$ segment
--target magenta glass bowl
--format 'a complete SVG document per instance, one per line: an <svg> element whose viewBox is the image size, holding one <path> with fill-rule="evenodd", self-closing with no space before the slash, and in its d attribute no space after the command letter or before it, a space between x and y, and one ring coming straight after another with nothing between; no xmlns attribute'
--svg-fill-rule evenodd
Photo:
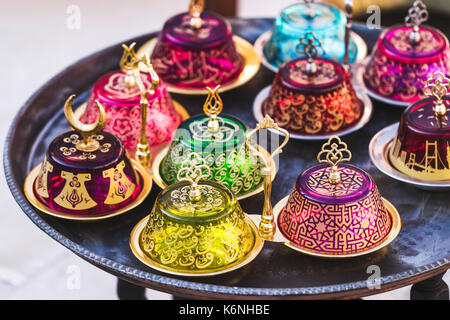
<svg viewBox="0 0 450 320"><path fill-rule="evenodd" d="M179 14L169 19L164 25L151 56L151 61L156 72L164 81L173 86L185 89L203 89L207 86L214 87L218 85L226 85L237 79L243 69L244 63L243 57L237 53L233 40L231 25L224 19L216 14L204 12L200 16L203 22L202 26L198 29L192 28L190 24L191 15L187 13Z"/></svg>
<svg viewBox="0 0 450 320"><path fill-rule="evenodd" d="M417 101L425 97L423 90L427 80L434 72L439 71L448 76L450 75L450 52L448 39L438 30L429 26L419 26L419 33L422 40L416 45L410 44L409 35L413 28L402 25L398 25L388 29L383 32L374 48L363 77L366 87L372 92L384 98L401 102L409 103Z"/></svg>
<svg viewBox="0 0 450 320"><path fill-rule="evenodd" d="M434 107L436 100L431 97L418 101L407 108L402 115L397 133L389 153L389 158L394 167L407 175L421 180L436 181L450 180L450 124L448 120L450 117L450 96L445 96L442 101L447 108L446 114L441 121L435 116Z"/></svg>
<svg viewBox="0 0 450 320"><path fill-rule="evenodd" d="M133 153L136 149L141 129L140 100L141 96L140 91L137 85L129 87L125 84L126 73L119 71L113 71L100 77L94 85L91 93L89 97L86 109L80 120L85 123L94 123L98 116L98 110L94 101L97 100L101 103L106 113L107 122L104 130L113 134L117 137L121 139L126 149ZM181 122L182 118L177 112L175 108L174 103L167 91L164 82L160 81L159 85L156 87L154 95L149 95L148 100L149 100L147 114L146 131L149 145L154 146L170 141L175 130ZM141 73L141 78L146 88L151 87L151 78L149 74L145 73Z"/></svg>
<svg viewBox="0 0 450 320"><path fill-rule="evenodd" d="M317 69L316 74L312 77L307 75L306 71L307 59L299 58L282 65L276 75L268 97L262 104L263 114L268 114L281 127L292 133L316 135L314 134L335 133L353 126L358 123L363 113L363 104L357 97L348 73L341 65L329 59L322 58L314 59Z"/></svg>
<svg viewBox="0 0 450 320"><path fill-rule="evenodd" d="M380 245L390 233L392 226L392 218L382 199L372 178L364 170L349 164L340 164L338 170L341 176L341 182L333 186L329 181L330 165L324 164L307 169L298 177L286 204L278 216L278 227L283 236L300 249L316 255L327 256L338 256L355 254L370 250Z"/></svg>
<svg viewBox="0 0 450 320"><path fill-rule="evenodd" d="M33 191L36 198L48 208L62 215L81 218L102 217L125 207L137 198L143 188L143 179L135 170L127 156L121 141L109 133L103 132L91 137L99 142L100 146L95 152L83 152L76 148L77 142L83 138L77 131L70 131L59 136L53 140L48 149L38 175L33 184Z"/></svg>

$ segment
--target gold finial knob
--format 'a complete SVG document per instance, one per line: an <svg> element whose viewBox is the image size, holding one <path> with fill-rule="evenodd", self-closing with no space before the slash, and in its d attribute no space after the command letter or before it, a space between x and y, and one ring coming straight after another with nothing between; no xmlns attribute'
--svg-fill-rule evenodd
<svg viewBox="0 0 450 320"><path fill-rule="evenodd" d="M188 156L181 164L180 169L177 174L177 181L185 180L191 183L191 189L189 193L189 197L191 201L196 202L201 200L201 193L198 187L198 183L200 179L209 177L211 174L211 169L207 164L205 159L198 154L192 151Z"/></svg>
<svg viewBox="0 0 450 320"><path fill-rule="evenodd" d="M137 62L138 58L134 50L136 43L134 42L129 46L122 44L122 47L124 50L122 57L120 61L120 68L122 72L126 73L125 82L126 86L130 88L130 87L134 87L136 83L133 74L132 75L133 69L133 65Z"/></svg>
<svg viewBox="0 0 450 320"><path fill-rule="evenodd" d="M420 42L421 38L420 39L419 27L423 22L427 21L428 17L428 13L426 5L420 0L416 0L408 11L408 14L405 19L405 23L409 26L413 26L413 29L409 36L410 43L414 45Z"/></svg>
<svg viewBox="0 0 450 320"><path fill-rule="evenodd" d="M320 40L318 40L313 32L307 31L304 36L299 39L299 42L296 47L296 51L301 54L305 54L308 59L308 62L306 66L306 71L307 75L312 76L317 72L317 67L314 60L318 55L320 50L322 55L326 53L325 52L321 44Z"/></svg>
<svg viewBox="0 0 450 320"><path fill-rule="evenodd" d="M72 107L72 103L75 95L71 95L66 101L64 106L64 110L65 116L70 125L73 129L77 131L81 134L82 138L76 145L76 148L81 151L88 152L92 152L98 149L100 146L99 142L92 138L92 136L103 130L106 124L106 115L104 109L98 100L95 101L99 112L98 118L95 122L91 124L87 124L83 123L76 118L73 112Z"/></svg>
<svg viewBox="0 0 450 320"><path fill-rule="evenodd" d="M282 152L282 148L288 143L290 135L288 131L279 127L277 123L267 114L264 119L256 125L255 129L252 130L245 135L245 142L247 146L251 151L262 159L264 166L262 170L262 174L264 177L264 205L259 228L259 232L262 238L268 240L272 240L276 230L272 208L270 200L272 183L271 174L273 168L271 168L271 161L274 157ZM285 137L281 145L266 159L253 143L252 136L261 129L272 129L281 132Z"/></svg>
<svg viewBox="0 0 450 320"><path fill-rule="evenodd" d="M189 6L189 12L191 15L190 24L194 29L198 29L202 26L203 22L200 16L204 9L205 4L203 0L191 0Z"/></svg>
<svg viewBox="0 0 450 320"><path fill-rule="evenodd" d="M443 102L443 97L447 94L450 84L450 79L445 76L442 72L436 71L432 77L428 78L426 84L424 88L424 95L432 96L436 98L434 109L436 116L444 116L447 111L446 107Z"/></svg>
<svg viewBox="0 0 450 320"><path fill-rule="evenodd" d="M350 161L352 156L352 155L345 142L341 141L341 139L337 136L332 136L326 143L322 145L322 148L317 157L318 163L328 163L331 168L331 172L329 178L330 183L335 184L340 183L340 174L338 171L338 165L344 161Z"/></svg>
<svg viewBox="0 0 450 320"><path fill-rule="evenodd" d="M219 123L217 119L218 115L220 114L223 109L223 104L222 100L219 95L219 91L220 85L218 85L213 89L207 86L208 95L203 107L203 110L206 115L210 117L208 124L208 129L213 132L217 132L220 128L219 127Z"/></svg>
<svg viewBox="0 0 450 320"><path fill-rule="evenodd" d="M148 99L149 95L153 95L155 93L155 89L159 83L159 78L152 66L148 53L147 53L140 59L133 62L132 68L135 80L139 88L141 95L140 105L141 117L141 129L140 134L139 141L137 145L136 158L144 167L148 167L150 163L151 155L146 133L147 114L148 104ZM151 77L152 82L151 87L147 89L144 84L141 78L139 64L144 63Z"/></svg>

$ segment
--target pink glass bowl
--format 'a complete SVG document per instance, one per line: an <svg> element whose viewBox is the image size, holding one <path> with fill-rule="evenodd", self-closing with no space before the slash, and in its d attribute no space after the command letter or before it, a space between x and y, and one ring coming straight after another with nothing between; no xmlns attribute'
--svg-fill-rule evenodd
<svg viewBox="0 0 450 320"><path fill-rule="evenodd" d="M450 95L443 98L443 102L447 107L447 114L440 120L435 116L434 109L435 99L430 97L419 101L413 104L406 109L402 115L397 134L389 153L389 157L392 164L400 171L412 177L422 180L450 180L450 124L448 119L450 118Z"/></svg>
<svg viewBox="0 0 450 320"><path fill-rule="evenodd" d="M152 53L151 60L156 73L166 82L170 85L185 89L203 89L207 86L214 87L218 85L226 85L237 79L243 69L244 60L237 52L233 40L231 25L220 16L210 13L202 12L201 17L203 24L199 29L194 29L188 24L192 16L188 13L183 13L170 18L165 24Z"/></svg>
<svg viewBox="0 0 450 320"><path fill-rule="evenodd" d="M314 60L317 66L317 72L314 77L310 77L305 73L307 59L296 59L284 64L275 76L268 98L262 103L263 114L268 114L280 126L292 133L307 134L337 133L342 130L349 128L357 124L363 113L363 107L362 102L358 100L348 73L343 67L332 60L322 58Z"/></svg>
<svg viewBox="0 0 450 320"><path fill-rule="evenodd" d="M341 164L338 169L341 175L341 182L335 186L329 183L329 175L331 168L327 165L318 165L307 170L299 176L285 206L278 216L278 228L285 238L303 250L317 255L332 256L355 254L375 248L380 245L389 234L392 227L392 218L384 203L372 178L365 172L359 168L349 164Z"/></svg>
<svg viewBox="0 0 450 320"><path fill-rule="evenodd" d="M448 39L437 29L427 26L421 26L419 30L421 40L419 44L415 46L410 44L409 37L412 27L408 27L401 25L390 28L383 32L374 48L363 77L366 87L371 91L385 98L401 102L411 103L419 100L425 97L423 90L427 79L437 71L440 71L448 76L450 75L450 52Z"/></svg>
<svg viewBox="0 0 450 320"><path fill-rule="evenodd" d="M98 110L95 103L96 98L101 103L106 113L107 122L104 130L113 134L121 139L126 149L131 152L135 151L139 138L141 127L140 100L141 96L138 86L127 87L125 80L126 74L121 71L113 71L102 76L94 85L88 101L86 109L80 120L85 123L94 123L98 115ZM183 118L177 112L170 96L167 91L164 83L161 81L155 90L155 94L148 97L149 103L147 114L146 131L149 145L158 145L170 141L174 132ZM151 87L151 77L146 73L141 73L142 80L146 88Z"/></svg>
<svg viewBox="0 0 450 320"><path fill-rule="evenodd" d="M77 142L81 139L81 135L74 130L61 135L53 140L48 149L38 175L33 184L33 191L36 198L48 208L58 213L72 217L84 218L101 217L121 209L136 199L142 190L143 180L136 172L127 156L122 143L110 133L104 132L93 137L100 145L98 150L91 152L82 152L75 147Z"/></svg>

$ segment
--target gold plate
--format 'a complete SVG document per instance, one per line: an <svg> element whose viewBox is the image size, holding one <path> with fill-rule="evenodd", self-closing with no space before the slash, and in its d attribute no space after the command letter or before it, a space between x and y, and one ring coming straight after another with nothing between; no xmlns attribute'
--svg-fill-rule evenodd
<svg viewBox="0 0 450 320"><path fill-rule="evenodd" d="M391 216L392 221L392 225L391 229L389 233L383 240L380 244L366 251L351 254L339 255L332 255L320 254L306 249L298 246L298 245L286 239L278 229L278 216L287 203L289 196L286 196L277 203L273 209L274 219L277 224L277 231L278 239L282 237L284 240L284 244L290 248L305 254L317 257L324 258L334 259L355 257L365 255L379 250L388 245L396 238L400 231L401 227L401 219L399 214L397 210L389 201L382 197L383 202Z"/></svg>
<svg viewBox="0 0 450 320"><path fill-rule="evenodd" d="M234 34L233 39L237 52L245 59L244 67L238 78L232 82L226 85L220 87L219 92L224 92L243 85L251 79L256 74L260 67L260 58L251 43L244 39ZM194 95L203 95L208 94L208 90L204 89L188 89L179 87L165 82L166 85L169 92L181 94ZM142 57L147 53L151 56L158 39L157 36L142 45L137 52L138 57ZM146 71L144 67L141 64L142 71Z"/></svg>
<svg viewBox="0 0 450 320"><path fill-rule="evenodd" d="M75 215L63 214L53 210L38 200L35 195L33 189L34 182L40 171L41 163L34 167L25 179L24 190L25 195L30 203L36 208L42 212L56 217L70 220L85 221L91 221L104 219L119 215L128 211L136 207L143 202L143 201L151 191L152 184L152 180L143 166L133 159L130 159L133 166L139 175L139 177L143 182L142 190L135 200L122 208L114 211L106 215L89 217L82 217Z"/></svg>
<svg viewBox="0 0 450 320"><path fill-rule="evenodd" d="M167 185L162 178L159 171L160 166L162 161L167 154L170 148L170 145L168 145L160 151L153 159L152 168L152 176L155 183L162 189L166 188ZM258 187L254 190L246 194L240 196L236 196L238 200L241 200L250 197L259 193L264 190L264 181L262 181ZM272 158L271 163L272 172L271 170L271 181L275 180L276 174L276 165L274 160ZM263 154L266 159L268 159L270 155L265 149L258 145L259 151Z"/></svg>
<svg viewBox="0 0 450 320"><path fill-rule="evenodd" d="M148 216L140 220L138 224L133 229L130 236L130 247L136 258L146 265L156 270L166 273L174 275L192 277L196 277L213 276L233 271L245 266L253 260L259 253L263 249L264 241L259 235L257 227L249 217L245 213L245 221L250 226L255 238L255 242L251 251L242 259L224 267L214 269L188 272L181 272L174 268L167 267L152 260L143 252L139 244L140 236L148 221Z"/></svg>

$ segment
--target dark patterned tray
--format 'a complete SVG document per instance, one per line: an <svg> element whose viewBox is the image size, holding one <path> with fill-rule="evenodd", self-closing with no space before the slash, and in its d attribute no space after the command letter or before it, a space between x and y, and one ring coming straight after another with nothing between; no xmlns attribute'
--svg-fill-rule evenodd
<svg viewBox="0 0 450 320"><path fill-rule="evenodd" d="M63 220L39 213L26 200L22 190L25 178L30 169L42 160L46 147L55 136L69 129L63 114L63 103L71 93L77 94L75 107L86 100L91 87L98 77L107 72L117 68L122 52L121 45L117 44L96 53L73 64L50 80L29 99L15 118L8 135L4 152L4 165L7 182L16 200L26 215L47 234L82 258L104 270L132 283L185 297L218 298L268 297L273 298L314 298L359 297L382 292L420 281L442 273L449 268L450 250L450 226L449 193L435 193L423 191L388 178L375 168L369 159L368 146L371 137L382 128L399 120L402 109L374 102L374 112L372 120L362 129L343 138L353 153L352 162L369 172L374 178L382 195L395 205L402 218L402 229L396 240L389 246L379 251L362 257L340 260L329 260L316 258L298 253L279 243L267 243L258 257L244 268L216 277L191 279L166 275L146 267L133 256L128 244L130 232L137 222L148 214L160 189L155 185L149 197L137 208L126 214L103 221L84 223ZM289 193L298 174L308 167L314 165L322 143L292 140L285 148L280 160L280 169L273 185L272 200L273 205ZM222 94L226 112L236 115L253 127L256 122L252 114L253 99L260 90L272 82L274 74L263 67L254 78L244 86ZM235 33L252 42L263 32L271 28L272 19L237 19L231 20ZM205 97L172 95L193 115L201 112ZM260 194L241 202L244 210L249 213L261 213L264 197ZM367 280L371 274L367 268L372 265L378 266L381 273L381 288L370 290L367 285ZM365 39L370 50L381 30L368 30L360 24L353 28ZM125 42L137 41L137 48L157 33L151 33Z"/></svg>

